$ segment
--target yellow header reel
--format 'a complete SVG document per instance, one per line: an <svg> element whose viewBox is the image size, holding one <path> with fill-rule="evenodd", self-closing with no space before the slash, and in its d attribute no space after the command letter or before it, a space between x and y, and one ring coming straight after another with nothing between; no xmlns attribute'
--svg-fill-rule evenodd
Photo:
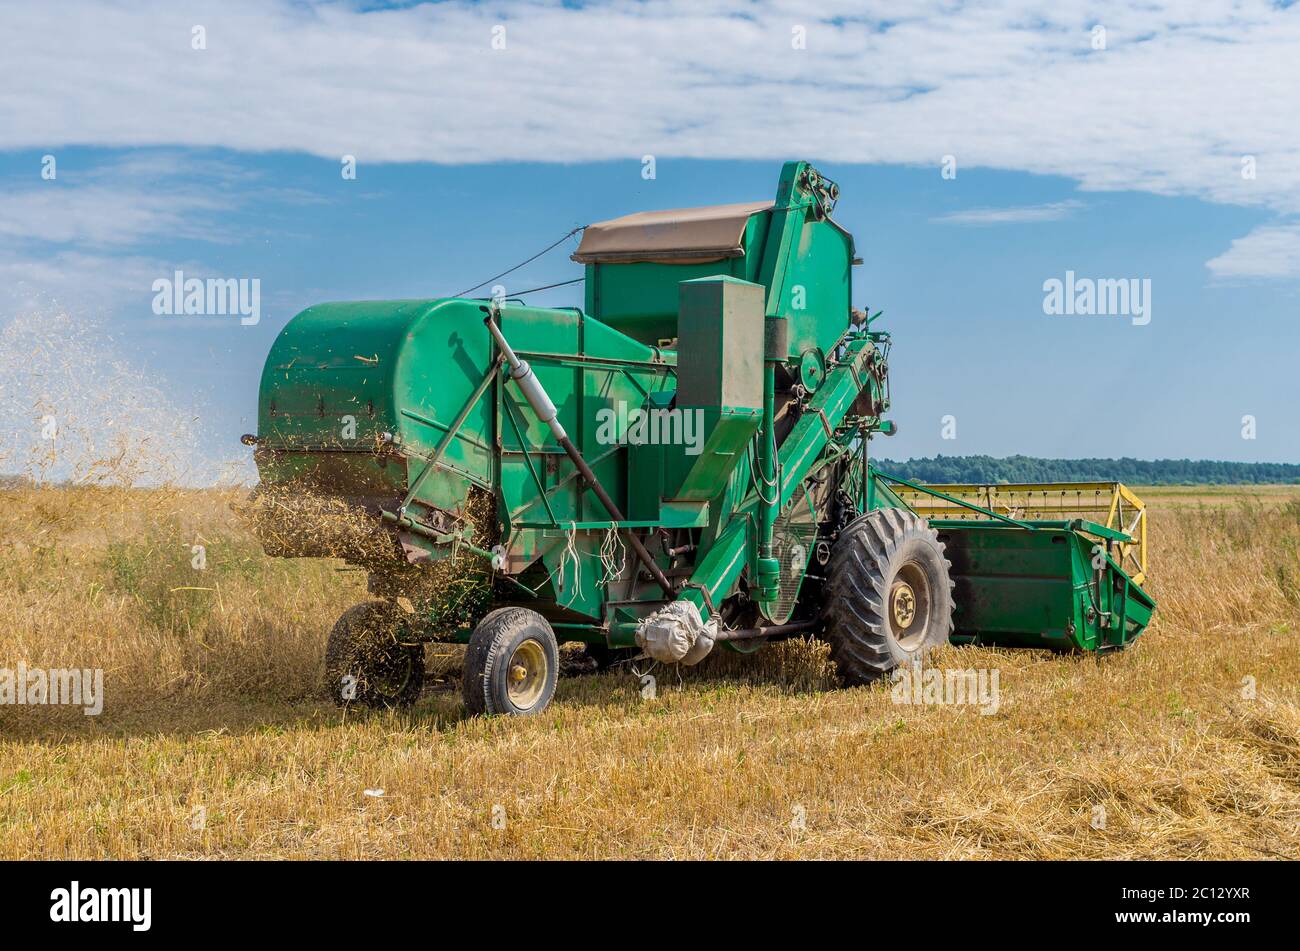
<svg viewBox="0 0 1300 951"><path fill-rule="evenodd" d="M1115 549L1119 562L1135 583L1143 584L1148 567L1146 505L1127 486L1118 482L1062 482L1058 483L927 484L927 488L1014 519L1027 521L1084 518L1127 536L1132 540L1116 542ZM926 519L981 519L982 515L959 505L902 485L894 485L893 490L909 507Z"/></svg>

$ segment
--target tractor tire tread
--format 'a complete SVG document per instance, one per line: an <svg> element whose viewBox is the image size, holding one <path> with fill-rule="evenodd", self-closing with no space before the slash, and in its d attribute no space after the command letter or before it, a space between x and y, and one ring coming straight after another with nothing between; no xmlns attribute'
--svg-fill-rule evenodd
<svg viewBox="0 0 1300 951"><path fill-rule="evenodd" d="M923 656L929 649L947 641L953 630L953 583L950 573L951 565L937 531L915 513L904 509L881 509L859 516L843 529L832 551L822 615L824 637L831 645L831 656L843 680L850 685L865 684L880 678L909 658ZM899 550L904 544L910 544L934 575L934 616L922 642L910 653L891 635L885 614L890 585L898 568Z"/></svg>

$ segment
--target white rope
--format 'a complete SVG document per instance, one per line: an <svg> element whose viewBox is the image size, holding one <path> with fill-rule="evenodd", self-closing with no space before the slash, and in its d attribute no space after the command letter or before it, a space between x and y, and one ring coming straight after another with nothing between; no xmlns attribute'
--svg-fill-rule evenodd
<svg viewBox="0 0 1300 951"><path fill-rule="evenodd" d="M566 543L561 562L561 569L563 574L563 566L571 557L574 567L574 590L581 588L581 564L579 554L576 548L576 522L571 522L569 527L566 531Z"/></svg>
<svg viewBox="0 0 1300 951"><path fill-rule="evenodd" d="M612 526L607 529L599 553L603 571L599 584L605 586L622 577L626 569L627 561L627 551L617 530Z"/></svg>

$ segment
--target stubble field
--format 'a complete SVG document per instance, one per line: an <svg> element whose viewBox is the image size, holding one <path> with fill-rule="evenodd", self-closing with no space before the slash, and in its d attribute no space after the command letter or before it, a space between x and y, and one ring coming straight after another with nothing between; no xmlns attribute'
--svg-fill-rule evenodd
<svg viewBox="0 0 1300 951"><path fill-rule="evenodd" d="M895 858L1300 858L1300 487L1139 490L1151 507L1151 590L1160 603L1155 622L1130 651L1101 658L948 647L935 660L940 667L997 669L1001 704L990 716L971 705L896 705L887 686L838 690L823 647L812 640L769 645L753 657L721 656L681 675L660 673L657 697L645 700L632 673L583 673L576 656L551 708L534 719L464 719L459 698L459 648L428 647L429 685L415 708L402 713L341 712L319 696L323 645L335 617L365 596L364 576L333 562L268 559L228 509L235 492L73 488L0 490L0 668L104 668L104 709L97 717L66 707L0 705L0 858ZM194 567L194 545L204 546L203 568Z"/></svg>

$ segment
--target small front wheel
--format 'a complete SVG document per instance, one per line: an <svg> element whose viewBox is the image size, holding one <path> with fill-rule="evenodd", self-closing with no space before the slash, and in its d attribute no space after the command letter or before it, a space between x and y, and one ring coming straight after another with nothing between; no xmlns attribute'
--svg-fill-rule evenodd
<svg viewBox="0 0 1300 951"><path fill-rule="evenodd" d="M554 693L559 669L559 654L557 641L549 623L536 612L520 607L507 607L490 612L474 629L467 648L462 682L464 703L468 714L530 715L541 711L548 705Z"/></svg>

